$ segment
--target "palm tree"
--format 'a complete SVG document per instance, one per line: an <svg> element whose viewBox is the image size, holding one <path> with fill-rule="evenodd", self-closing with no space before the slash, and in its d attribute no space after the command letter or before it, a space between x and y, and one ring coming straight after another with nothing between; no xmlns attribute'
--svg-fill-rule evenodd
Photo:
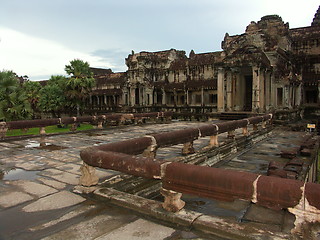
<svg viewBox="0 0 320 240"><path fill-rule="evenodd" d="M66 79L64 76L58 75L53 75L49 80L45 86L40 90L39 107L42 111L46 112L50 112L52 113L52 117L60 117L60 111L61 111L65 108L67 104L65 95L66 83Z"/></svg>
<svg viewBox="0 0 320 240"><path fill-rule="evenodd" d="M23 87L26 93L27 98L30 104L33 111L33 113L34 115L36 111L37 113L38 108L38 104L40 96L40 92L41 86L39 82L29 81L31 80L27 80L23 82Z"/></svg>
<svg viewBox="0 0 320 240"><path fill-rule="evenodd" d="M76 108L77 110L77 116L79 116L80 108L83 103L84 99L88 97L91 91L95 84L95 79L93 78L93 74L91 70L88 62L85 62L79 59L75 59L70 61L70 65L65 65L65 70L70 77L67 80L66 88L66 92L68 97Z"/></svg>
<svg viewBox="0 0 320 240"><path fill-rule="evenodd" d="M9 121L30 118L31 108L24 91L23 90L19 83L18 77L13 71L0 71L0 120Z"/></svg>

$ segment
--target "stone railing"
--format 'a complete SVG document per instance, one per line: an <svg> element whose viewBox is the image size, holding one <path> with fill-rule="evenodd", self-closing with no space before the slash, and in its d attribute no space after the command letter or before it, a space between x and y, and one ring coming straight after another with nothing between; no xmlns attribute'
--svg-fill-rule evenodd
<svg viewBox="0 0 320 240"><path fill-rule="evenodd" d="M39 134L42 135L46 134L45 127L55 125L62 125L71 124L70 131L76 131L78 124L83 123L90 123L97 126L97 128L102 129L104 124L122 124L130 122L143 122L148 119L152 119L154 120L158 119L165 120L163 119L170 120L172 116L172 112L153 112L149 113L136 113L128 114L130 113L121 114L123 113L115 114L109 114L94 116L67 117L47 119L25 120L6 122L0 122L0 138L5 138L6 134L8 130L16 129L20 129L39 128Z"/></svg>
<svg viewBox="0 0 320 240"><path fill-rule="evenodd" d="M149 179L158 179L162 181L161 193L164 197L163 208L169 211L176 212L182 209L185 204L180 198L183 193L214 199L231 201L237 199L242 199L250 201L258 205L273 209L285 209L296 215L296 226L300 226L304 222L320 222L320 185L291 179L285 179L245 172L187 164L179 162L162 161L154 159L158 148L184 143L181 154L189 154L194 152L193 141L201 137L210 136L209 146L219 146L218 135L227 132L229 137L234 137L234 131L241 127L243 135L249 136L248 127L252 123L254 132L258 130L258 123L263 129L272 120L272 114L266 115L221 123L204 125L198 128L192 128L150 135L134 139L92 147L82 150L80 155L84 163L81 169L80 185L90 188L98 183L94 167L116 170L124 173Z"/></svg>

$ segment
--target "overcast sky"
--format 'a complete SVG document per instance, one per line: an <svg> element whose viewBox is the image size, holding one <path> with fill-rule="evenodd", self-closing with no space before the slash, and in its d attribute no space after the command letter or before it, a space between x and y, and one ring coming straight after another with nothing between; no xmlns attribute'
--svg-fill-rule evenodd
<svg viewBox="0 0 320 240"><path fill-rule="evenodd" d="M48 79L51 75L64 74L64 66L73 59L78 58L88 62L93 67L111 68L114 72L126 70L125 59L132 51L157 51L171 49L185 50L188 55L191 49L197 53L221 50L220 46L226 32L231 35L243 33L247 25L252 21L259 21L263 15L277 14L281 16L284 22L289 22L290 28L309 26L319 6L319 0L174 0L1 0L0 15L0 70L12 70L19 75L27 75L32 80Z"/></svg>

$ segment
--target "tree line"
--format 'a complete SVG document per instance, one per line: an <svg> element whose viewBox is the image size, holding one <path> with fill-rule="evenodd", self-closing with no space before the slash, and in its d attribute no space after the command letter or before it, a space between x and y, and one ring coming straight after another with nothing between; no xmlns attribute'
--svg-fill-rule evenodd
<svg viewBox="0 0 320 240"><path fill-rule="evenodd" d="M79 59L75 59L65 66L65 70L68 76L58 75L54 75L42 86L39 82L31 81L25 76L23 77L18 77L13 71L7 70L0 71L0 121L10 121L37 118L37 113L51 113L53 117L59 117L60 112L73 111L77 110L77 115L79 115L84 103L84 99L87 98L95 84L95 79L93 78L93 74L90 68L89 63Z"/></svg>

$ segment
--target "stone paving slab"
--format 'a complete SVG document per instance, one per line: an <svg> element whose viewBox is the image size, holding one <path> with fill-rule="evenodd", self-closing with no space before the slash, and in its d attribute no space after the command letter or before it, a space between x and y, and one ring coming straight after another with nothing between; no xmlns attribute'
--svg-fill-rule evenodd
<svg viewBox="0 0 320 240"><path fill-rule="evenodd" d="M28 201L33 200L33 197L27 193L15 191L13 192L1 193L0 198L0 206L6 208L16 206L16 205L24 203Z"/></svg>
<svg viewBox="0 0 320 240"><path fill-rule="evenodd" d="M81 150L95 144L102 144L140 137L150 134L199 126L208 123L190 122L175 122L170 124L144 125L127 126L110 128L90 133L79 133L63 135L50 136L43 139L39 137L8 142L0 142L0 163L0 168L9 169L16 167L27 172L34 170L41 170L38 172L34 172L31 179L23 177L18 181L0 180L0 223L6 221L5 217L10 216L10 222L21 222L18 216L24 215L28 222L28 227L24 229L23 225L14 227L15 232L12 239L38 239L32 236L40 236L49 239L93 239L113 236L120 239L123 233L131 229L138 229L139 223L145 225L152 225L155 230L151 233L139 232L142 239L149 233L153 240L158 238L153 233L163 228L167 239L179 239L177 231L173 232L172 228L167 228L161 225L144 220L130 211L124 210L118 214L111 213L119 208L112 206L109 210L102 213L91 206L86 205L90 198L86 195L81 196L71 192L73 187L78 184L80 174L79 169L82 163L79 154ZM204 213L189 214L190 211L183 211L176 215L164 212L161 207L161 203L157 201L150 205L144 205L137 202L131 203L133 208L135 203L143 213L150 213L149 207L156 209L156 213L160 215L160 221L170 218L179 217L179 224L191 225L196 219L199 229L205 224L218 226L219 218L207 218L202 215ZM267 145L261 145L260 154L253 154L243 155L230 162L230 168L240 169L247 159L260 156L259 163L263 165L269 150L276 149L275 143L266 141ZM158 158L171 159L180 156L182 145L159 149ZM97 169L97 173L101 182L108 177L114 176L117 172ZM194 146L197 150L209 144L209 137L194 141ZM227 139L227 134L222 134L218 136L220 144ZM39 147L44 140L47 145L52 144L55 148L43 148ZM289 140L284 138L281 144L285 147ZM228 205L229 211L238 211L238 209L232 209L233 205ZM248 219L255 215L260 210L254 210ZM11 239L3 237L0 224L0 239ZM245 208L245 204L239 202L239 209ZM123 196L122 208L127 204ZM259 170L251 165L247 169ZM237 130L236 134L241 134L241 130ZM197 235L192 235L192 239L197 238ZM11 228L7 223L6 227ZM6 234L11 230L7 229ZM96 206L96 202L91 204ZM57 151L60 147L64 148ZM118 231L121 227L122 231Z"/></svg>
<svg viewBox="0 0 320 240"><path fill-rule="evenodd" d="M34 195L40 198L57 192L57 190L48 186L38 183L30 181L20 180L19 181L15 181L10 184L13 185L14 185L19 187L23 189L23 191L31 195Z"/></svg>
<svg viewBox="0 0 320 240"><path fill-rule="evenodd" d="M175 229L163 226L143 219L140 219L135 221L117 229L100 237L96 238L96 240L112 240L116 239L127 240L162 240L166 238L171 236L175 231Z"/></svg>
<svg viewBox="0 0 320 240"><path fill-rule="evenodd" d="M34 212L41 211L54 210L63 208L75 205L85 201L86 199L80 196L67 191L62 191L57 193L56 193L42 198L24 207L22 210L26 212Z"/></svg>

